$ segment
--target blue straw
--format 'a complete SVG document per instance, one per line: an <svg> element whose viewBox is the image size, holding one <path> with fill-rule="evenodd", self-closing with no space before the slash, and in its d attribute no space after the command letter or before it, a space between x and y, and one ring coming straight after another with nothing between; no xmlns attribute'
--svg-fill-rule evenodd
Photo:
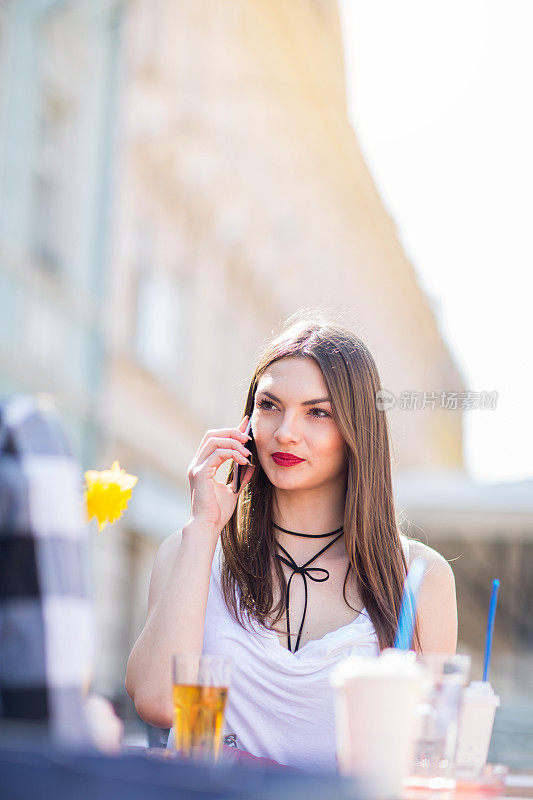
<svg viewBox="0 0 533 800"><path fill-rule="evenodd" d="M491 655L493 634L498 594L500 583L499 579L494 579L492 583L492 590L490 602L487 626L486 641L483 672L483 681L487 682L489 672Z"/></svg>
<svg viewBox="0 0 533 800"><path fill-rule="evenodd" d="M423 577L424 577L426 564L425 559L419 557L414 559L410 566L408 573L405 579L402 600L398 622L398 627L394 647L399 649L408 650L411 648L416 618L416 612L418 596Z"/></svg>

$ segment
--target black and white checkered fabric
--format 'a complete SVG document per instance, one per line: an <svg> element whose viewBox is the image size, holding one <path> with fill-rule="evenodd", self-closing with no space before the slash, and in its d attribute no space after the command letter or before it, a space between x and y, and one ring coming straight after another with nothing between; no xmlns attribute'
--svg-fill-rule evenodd
<svg viewBox="0 0 533 800"><path fill-rule="evenodd" d="M83 688L87 684L92 657L93 623L88 580L88 540L82 512L81 472L71 454L58 418L49 401L20 394L0 402L0 719L42 721L54 741L80 745L87 737L83 711Z"/></svg>

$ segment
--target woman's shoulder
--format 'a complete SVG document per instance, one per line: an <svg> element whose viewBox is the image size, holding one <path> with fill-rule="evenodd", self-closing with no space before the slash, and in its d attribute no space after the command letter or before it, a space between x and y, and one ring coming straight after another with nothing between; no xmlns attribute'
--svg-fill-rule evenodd
<svg viewBox="0 0 533 800"><path fill-rule="evenodd" d="M408 560L410 564L415 558L422 557L426 562L426 575L430 570L440 574L453 574L449 563L439 552L425 544L417 540L401 535L402 541L407 541L409 557Z"/></svg>
<svg viewBox="0 0 533 800"><path fill-rule="evenodd" d="M455 652L457 641L457 606L454 574L448 561L437 551L425 544L413 539L409 539L409 562L418 557L424 558L426 564L418 602L419 611L420 639L422 650L428 652Z"/></svg>
<svg viewBox="0 0 533 800"><path fill-rule="evenodd" d="M453 571L449 563L439 552L425 544L415 539L408 539L409 544L408 559L408 563L411 564L415 558L423 558L425 562L424 580L422 586L422 596L430 596L434 598L445 595L455 596L455 580Z"/></svg>

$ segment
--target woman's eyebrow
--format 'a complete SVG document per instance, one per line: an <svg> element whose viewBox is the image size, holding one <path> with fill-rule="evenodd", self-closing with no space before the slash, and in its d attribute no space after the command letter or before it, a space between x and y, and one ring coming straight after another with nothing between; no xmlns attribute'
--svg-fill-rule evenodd
<svg viewBox="0 0 533 800"><path fill-rule="evenodd" d="M331 397L322 397L324 398L319 398L305 401L300 404L304 406L313 405L325 402L331 402ZM267 396L272 400L279 403L283 403L278 397L271 393L267 391L263 390L258 390L258 392Z"/></svg>
<svg viewBox="0 0 533 800"><path fill-rule="evenodd" d="M306 401L301 404L303 405L312 405L327 402L331 402L331 398L329 397L323 397L325 398L320 398Z"/></svg>

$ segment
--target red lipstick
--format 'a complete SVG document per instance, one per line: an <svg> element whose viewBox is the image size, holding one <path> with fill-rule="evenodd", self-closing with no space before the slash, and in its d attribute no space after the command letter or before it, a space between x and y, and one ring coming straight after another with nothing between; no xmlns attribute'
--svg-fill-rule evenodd
<svg viewBox="0 0 533 800"><path fill-rule="evenodd" d="M303 462L305 460L292 455L287 453L281 452L275 452L271 456L275 463L281 466L292 466Z"/></svg>

